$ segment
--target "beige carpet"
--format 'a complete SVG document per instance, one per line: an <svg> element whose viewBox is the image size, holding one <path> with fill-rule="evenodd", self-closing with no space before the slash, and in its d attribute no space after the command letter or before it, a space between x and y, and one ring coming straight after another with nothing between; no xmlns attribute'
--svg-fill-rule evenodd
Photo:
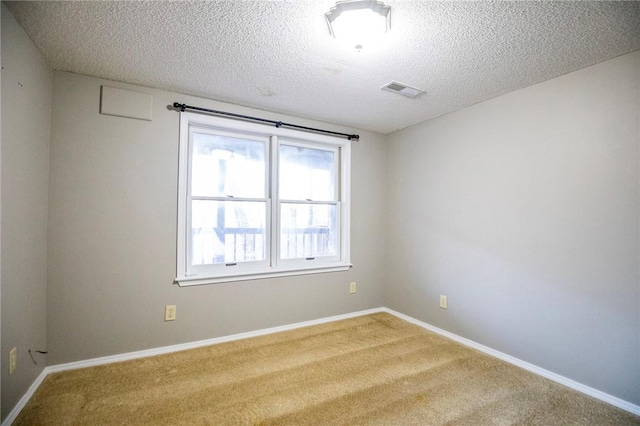
<svg viewBox="0 0 640 426"><path fill-rule="evenodd" d="M624 411L456 343L384 313L380 313L352 319L166 355L49 375L16 420L16 425L67 424L186 425L190 424L231 425L335 425L544 424L569 424L602 425L640 424L640 418Z"/></svg>

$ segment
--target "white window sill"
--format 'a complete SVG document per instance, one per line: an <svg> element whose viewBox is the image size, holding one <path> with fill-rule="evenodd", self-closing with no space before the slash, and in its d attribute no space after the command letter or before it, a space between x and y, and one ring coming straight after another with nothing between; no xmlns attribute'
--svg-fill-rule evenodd
<svg viewBox="0 0 640 426"><path fill-rule="evenodd" d="M221 283L242 281L272 278L313 274L345 271L349 270L352 266L351 264L342 264L310 269L294 269L274 271L249 272L242 274L223 276L206 276L201 274L182 277L178 277L174 280L180 287L199 285L214 284Z"/></svg>

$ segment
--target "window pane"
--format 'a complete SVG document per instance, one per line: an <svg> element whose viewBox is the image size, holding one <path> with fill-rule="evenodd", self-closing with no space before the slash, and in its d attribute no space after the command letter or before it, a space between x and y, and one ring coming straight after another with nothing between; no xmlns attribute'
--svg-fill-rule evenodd
<svg viewBox="0 0 640 426"><path fill-rule="evenodd" d="M279 149L279 193L281 199L293 200L336 201L336 189L337 157L336 152L332 151L286 145L281 145Z"/></svg>
<svg viewBox="0 0 640 426"><path fill-rule="evenodd" d="M337 205L302 204L284 203L281 206L281 228L280 255L281 259L304 258L337 255Z"/></svg>
<svg viewBox="0 0 640 426"><path fill-rule="evenodd" d="M266 202L225 201L193 200L192 205L192 240L191 265L232 263L264 260L266 256L266 235L265 231L266 215Z"/></svg>
<svg viewBox="0 0 640 426"><path fill-rule="evenodd" d="M191 187L193 196L233 196L237 198L265 198L265 161L266 143L260 141L194 132L193 136L192 157L192 178Z"/></svg>

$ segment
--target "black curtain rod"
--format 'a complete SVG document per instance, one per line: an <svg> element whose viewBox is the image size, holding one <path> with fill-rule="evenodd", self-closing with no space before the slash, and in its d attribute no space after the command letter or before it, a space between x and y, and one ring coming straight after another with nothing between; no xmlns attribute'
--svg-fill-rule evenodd
<svg viewBox="0 0 640 426"><path fill-rule="evenodd" d="M209 109L181 104L177 102L174 102L173 107L183 112L186 110L190 110L212 114L232 117L240 119L248 120L271 124L278 128L285 127L319 133L345 137L351 140L359 140L359 135L355 134L349 134L314 128L310 127L302 126L284 122L271 120L250 116L227 112Z"/></svg>

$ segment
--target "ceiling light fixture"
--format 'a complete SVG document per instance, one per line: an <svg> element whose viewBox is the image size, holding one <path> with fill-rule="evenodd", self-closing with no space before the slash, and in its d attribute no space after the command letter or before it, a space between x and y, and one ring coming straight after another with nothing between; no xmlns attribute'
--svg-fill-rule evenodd
<svg viewBox="0 0 640 426"><path fill-rule="evenodd" d="M325 15L326 20L331 34L338 40L342 40L351 47L355 47L359 51L366 45L372 44L390 29L390 17L391 7L385 5L382 1L368 0L349 0L345 1L339 1Z"/></svg>

